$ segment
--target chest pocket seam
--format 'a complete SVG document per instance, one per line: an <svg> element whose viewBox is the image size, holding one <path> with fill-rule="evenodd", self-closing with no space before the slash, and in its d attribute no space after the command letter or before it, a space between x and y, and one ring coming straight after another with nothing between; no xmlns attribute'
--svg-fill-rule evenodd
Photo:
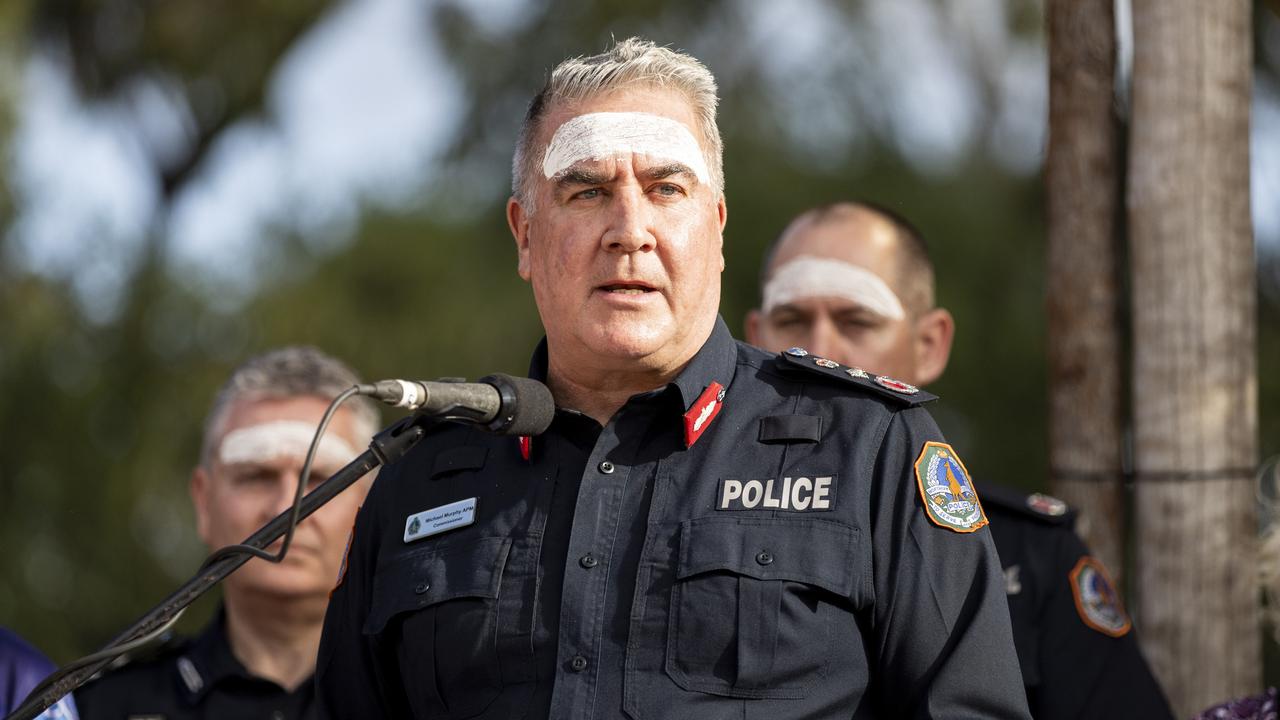
<svg viewBox="0 0 1280 720"><path fill-rule="evenodd" d="M683 521L679 561L676 576L678 581L709 571L724 570L761 580L788 580L814 585L841 596L850 597L854 590L854 572L851 563L858 529L833 521L819 519L708 517ZM760 562L761 552L771 555L768 565Z"/></svg>
<svg viewBox="0 0 1280 720"><path fill-rule="evenodd" d="M392 618L402 613L413 612L443 602L463 597L494 599L498 596L503 570L512 540L505 537L492 537L442 546L435 546L398 556L375 570L373 584L373 603L362 630L368 636L380 633Z"/></svg>

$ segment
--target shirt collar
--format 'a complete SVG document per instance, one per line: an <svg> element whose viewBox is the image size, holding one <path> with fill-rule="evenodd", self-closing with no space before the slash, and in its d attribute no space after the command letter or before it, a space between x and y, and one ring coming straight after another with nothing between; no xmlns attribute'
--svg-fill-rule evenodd
<svg viewBox="0 0 1280 720"><path fill-rule="evenodd" d="M234 655L230 647L227 630L225 607L220 606L214 618L179 657L177 663L180 686L189 703L196 706L218 684L228 679L241 678L261 683L273 683L269 680L253 676ZM305 682L299 688L309 687L310 683Z"/></svg>
<svg viewBox="0 0 1280 720"><path fill-rule="evenodd" d="M722 317L718 315L711 333L700 349L685 367L667 387L676 389L680 396L681 413L689 409L707 387L714 381L727 388L732 381L736 369L737 345ZM531 359L528 377L546 383L549 364L547 342L545 336L535 350Z"/></svg>

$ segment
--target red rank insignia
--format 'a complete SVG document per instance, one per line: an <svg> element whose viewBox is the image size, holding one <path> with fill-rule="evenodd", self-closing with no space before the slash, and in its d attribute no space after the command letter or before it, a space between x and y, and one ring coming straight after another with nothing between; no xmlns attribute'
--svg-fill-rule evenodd
<svg viewBox="0 0 1280 720"><path fill-rule="evenodd" d="M531 436L519 436L518 439L519 450L522 458L526 461L530 460L531 454Z"/></svg>
<svg viewBox="0 0 1280 720"><path fill-rule="evenodd" d="M713 381L702 393L684 415L684 435L686 447L692 447L710 425L721 409L725 393L723 386Z"/></svg>

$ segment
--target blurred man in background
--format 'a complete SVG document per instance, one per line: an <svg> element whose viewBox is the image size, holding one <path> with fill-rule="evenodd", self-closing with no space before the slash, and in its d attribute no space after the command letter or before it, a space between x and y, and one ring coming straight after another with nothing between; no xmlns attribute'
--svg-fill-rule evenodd
<svg viewBox="0 0 1280 720"><path fill-rule="evenodd" d="M363 478L299 524L286 557L277 565L255 557L223 582L223 604L214 620L195 639L163 649L158 655L117 670L76 691L83 717L89 720L270 718L274 720L316 717L312 679L325 608L342 563L344 546L356 511L372 480ZM306 452L326 407L339 393L358 382L354 373L341 362L311 347L286 347L252 358L237 368L218 394L207 417L200 460L191 477L190 488L200 538L211 550L240 542L292 504ZM378 411L365 399L356 397L337 411L320 445L307 482L311 487L326 479L356 456L378 428ZM278 552L280 540L267 549Z"/></svg>
<svg viewBox="0 0 1280 720"><path fill-rule="evenodd" d="M747 314L747 341L771 351L799 345L812 353L914 388L939 379L947 364L955 328L951 314L934 303L934 269L921 233L906 220L889 210L864 203L841 203L809 210L793 220L767 253L761 277L762 306ZM1014 635L1029 703L1035 718L1168 718L1173 714L1142 655L1119 596L1103 568L1072 529L1073 515L1062 501L1040 494L1027 495L989 483L979 483L1004 572Z"/></svg>

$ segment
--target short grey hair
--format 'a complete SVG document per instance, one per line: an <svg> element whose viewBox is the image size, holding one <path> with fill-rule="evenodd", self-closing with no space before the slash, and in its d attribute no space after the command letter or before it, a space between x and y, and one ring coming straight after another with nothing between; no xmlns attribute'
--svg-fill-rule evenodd
<svg viewBox="0 0 1280 720"><path fill-rule="evenodd" d="M604 52L593 56L571 58L560 63L552 72L548 81L531 102L519 134L512 164L512 194L529 212L533 211L529 182L541 161L536 144L541 120L551 107L564 103L579 101L628 87L648 87L674 90L684 95L696 114L700 141L716 192L723 193L724 185L722 142L716 121L718 99L716 82L710 71L696 58L637 37L619 41Z"/></svg>
<svg viewBox="0 0 1280 720"><path fill-rule="evenodd" d="M216 440L231 406L241 400L285 399L302 396L310 396L329 401L360 381L354 371L341 361L311 346L285 346L250 358L237 367L217 393L205 421L200 458L201 465L208 468ZM379 409L367 397L357 396L348 400L345 405L355 414L355 431L361 436L373 436L380 424Z"/></svg>

